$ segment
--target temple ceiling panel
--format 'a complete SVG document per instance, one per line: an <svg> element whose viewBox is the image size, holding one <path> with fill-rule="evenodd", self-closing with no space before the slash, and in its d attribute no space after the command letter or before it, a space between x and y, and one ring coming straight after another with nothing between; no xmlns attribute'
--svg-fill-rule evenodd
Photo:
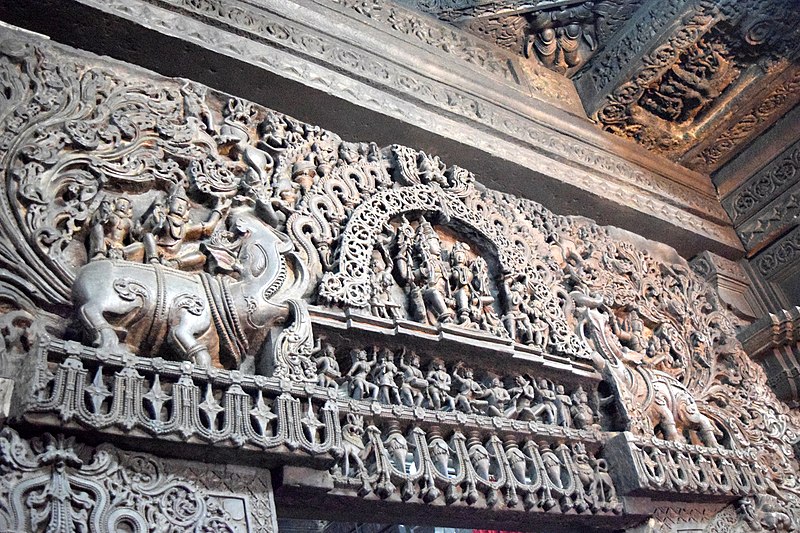
<svg viewBox="0 0 800 533"><path fill-rule="evenodd" d="M463 28L511 52L568 77L575 83L588 116L605 130L631 140L701 173L712 174L796 105L800 97L797 62L800 19L796 2L781 0L721 1L509 1L477 1L409 2L416 8Z"/></svg>

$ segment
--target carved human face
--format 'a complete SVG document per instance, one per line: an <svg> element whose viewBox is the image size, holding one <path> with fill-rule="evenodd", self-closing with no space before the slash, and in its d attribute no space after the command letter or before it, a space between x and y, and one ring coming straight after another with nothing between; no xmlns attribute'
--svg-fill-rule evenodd
<svg viewBox="0 0 800 533"><path fill-rule="evenodd" d="M98 211L103 215L107 215L111 213L112 209L112 204L110 200L106 199L103 199L98 207Z"/></svg>
<svg viewBox="0 0 800 533"><path fill-rule="evenodd" d="M439 241L437 237L434 235L430 237L426 241L428 250L432 255L439 256L441 253L441 246Z"/></svg>
<svg viewBox="0 0 800 533"><path fill-rule="evenodd" d="M288 204L294 204L297 198L297 194L293 187L289 187L281 190L280 195L281 200Z"/></svg>
<svg viewBox="0 0 800 533"><path fill-rule="evenodd" d="M130 216L132 208L129 199L124 197L119 197L115 202L115 210L119 213L123 215Z"/></svg>
<svg viewBox="0 0 800 533"><path fill-rule="evenodd" d="M188 215L189 205L185 198L175 197L170 200L169 209L170 213L178 215L185 218Z"/></svg>

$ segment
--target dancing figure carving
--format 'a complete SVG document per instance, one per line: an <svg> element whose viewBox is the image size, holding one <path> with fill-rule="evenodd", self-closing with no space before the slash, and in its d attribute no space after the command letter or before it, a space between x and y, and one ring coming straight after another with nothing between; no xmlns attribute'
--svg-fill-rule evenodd
<svg viewBox="0 0 800 533"><path fill-rule="evenodd" d="M695 431L703 444L709 447L718 447L717 435L719 431L707 416L701 413L691 392L676 378L665 372L651 369L642 364L643 355L623 348L610 332L607 315L597 309L602 303L598 302L596 306L589 305L584 308L581 328L583 334L593 340L597 351L593 355L594 364L613 388L617 390L627 421L644 425L643 430L653 431L660 426L665 440L684 442L683 430ZM632 416L631 411L639 411L638 416Z"/></svg>
<svg viewBox="0 0 800 533"><path fill-rule="evenodd" d="M178 358L191 361L200 366L210 366L216 352L223 367L236 368L253 364L273 326L282 324L291 313L287 301L302 294L308 279L304 265L294 257L292 244L287 238L264 223L246 208L231 213L231 227L243 238L239 260L240 279L234 281L201 273L187 273L158 263L146 264L104 259L87 263L78 273L72 289L72 297L81 321L97 347L112 352L132 352L158 354L166 342ZM286 257L293 257L295 268L289 273Z"/></svg>

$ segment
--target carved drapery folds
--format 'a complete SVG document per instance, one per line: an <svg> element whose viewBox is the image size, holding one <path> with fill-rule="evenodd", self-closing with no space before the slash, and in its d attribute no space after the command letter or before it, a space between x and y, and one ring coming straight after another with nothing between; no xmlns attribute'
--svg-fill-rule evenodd
<svg viewBox="0 0 800 533"><path fill-rule="evenodd" d="M468 171L411 148L347 142L332 133L256 105L180 80L165 80L112 63L66 53L51 45L24 43L2 35L2 169L5 186L0 209L5 342L13 344L17 328L46 323L50 333L18 348L36 367L23 390L34 391L14 420L112 435L126 434L188 446L212 446L221 453L260 454L277 464L305 462L325 472L340 495L367 495L434 505L504 506L522 512L551 510L621 519L621 485L613 476L615 456L635 463L638 483L624 490L703 497L702 487L714 485L714 498L731 499L763 492L796 502L795 421L769 391L762 370L748 360L734 336L733 318L715 294L679 257L655 244L584 219L554 215L539 204L484 189ZM42 523L46 497L25 500ZM684 473L665 483L657 472L674 467ZM715 485L697 472L704 460L716 477ZM612 453L607 444L611 432L626 432ZM416 332L415 341L404 344L399 332ZM684 475L697 477L687 490Z"/></svg>

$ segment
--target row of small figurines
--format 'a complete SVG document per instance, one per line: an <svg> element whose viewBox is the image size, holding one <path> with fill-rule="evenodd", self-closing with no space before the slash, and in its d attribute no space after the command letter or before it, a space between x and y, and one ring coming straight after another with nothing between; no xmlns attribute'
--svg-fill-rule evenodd
<svg viewBox="0 0 800 533"><path fill-rule="evenodd" d="M389 348L354 349L349 352L351 364L345 373L340 370L335 349L331 344L324 344L315 356L319 386L334 389L352 399L377 401L385 404L427 408L439 411L454 411L550 424L579 429L591 428L597 424L595 414L589 403L589 396L581 385L569 394L563 385L556 385L546 379L536 380L527 375L520 374L508 379L495 375L488 375L482 380L476 379L474 370L462 362L455 363L449 372L442 358L432 358L424 372L418 354L404 348L397 355Z"/></svg>

